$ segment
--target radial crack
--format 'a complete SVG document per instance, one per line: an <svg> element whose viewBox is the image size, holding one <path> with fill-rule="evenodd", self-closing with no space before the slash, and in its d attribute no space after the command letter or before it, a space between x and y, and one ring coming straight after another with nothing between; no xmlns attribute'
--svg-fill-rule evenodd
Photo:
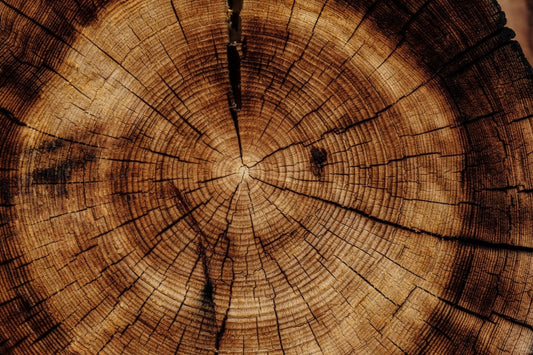
<svg viewBox="0 0 533 355"><path fill-rule="evenodd" d="M175 17L180 28L185 40L188 45L189 43L188 39L186 35L186 31L184 30L178 15L177 10L174 4L173 0L170 1Z"/></svg>
<svg viewBox="0 0 533 355"><path fill-rule="evenodd" d="M241 89L241 54L238 52L242 52L243 48L243 42L241 38L241 24L240 11L242 10L243 0L227 0L227 4L228 10L227 14L228 36L227 53L230 88L230 92L228 96L230 113L235 126L236 133L238 141L241 160L243 163L243 154L238 122L238 111L242 108Z"/></svg>
<svg viewBox="0 0 533 355"><path fill-rule="evenodd" d="M229 239L227 235L234 216L236 210L234 210L230 219L230 213L234 199L244 179L242 178L233 193L229 201L228 209L226 213L226 228L220 236L226 239L226 243L225 254L221 267L221 278L224 273L224 269L225 265L228 260L231 262L232 276L228 291L228 304L225 311L224 316L221 322L219 329L216 334L215 341L215 354L219 354L220 345L223 337L226 330L226 323L229 315L229 311L231 307L234 283L235 279L235 272L233 268L234 262L230 254L230 250L231 244ZM217 242L218 245L218 239Z"/></svg>

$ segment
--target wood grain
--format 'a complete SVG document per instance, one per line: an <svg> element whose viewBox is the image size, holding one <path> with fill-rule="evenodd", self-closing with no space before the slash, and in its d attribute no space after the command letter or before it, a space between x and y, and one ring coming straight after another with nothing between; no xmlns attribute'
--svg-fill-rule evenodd
<svg viewBox="0 0 533 355"><path fill-rule="evenodd" d="M531 353L533 349L533 191L532 72L495 1L354 1L342 0L114 1L75 0L31 2L0 0L0 352L11 354L361 354L466 354Z"/></svg>

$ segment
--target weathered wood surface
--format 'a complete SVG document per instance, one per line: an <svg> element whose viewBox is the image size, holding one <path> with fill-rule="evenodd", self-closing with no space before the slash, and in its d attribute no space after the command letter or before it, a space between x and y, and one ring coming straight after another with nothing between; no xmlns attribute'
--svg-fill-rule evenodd
<svg viewBox="0 0 533 355"><path fill-rule="evenodd" d="M346 1L206 1L0 0L0 352L20 354L159 354L244 353L301 354L530 353L533 349L533 192L532 71L504 24L504 16L494 1Z"/></svg>

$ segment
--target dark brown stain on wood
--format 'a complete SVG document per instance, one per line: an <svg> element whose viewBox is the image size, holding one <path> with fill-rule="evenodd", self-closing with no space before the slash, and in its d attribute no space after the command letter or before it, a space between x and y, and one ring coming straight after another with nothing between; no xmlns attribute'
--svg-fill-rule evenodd
<svg viewBox="0 0 533 355"><path fill-rule="evenodd" d="M327 153L325 149L323 148L319 148L313 147L311 150L311 155L310 159L311 167L311 172L312 172L314 176L318 177L319 179L323 176L324 172L324 167L327 161Z"/></svg>
<svg viewBox="0 0 533 355"><path fill-rule="evenodd" d="M53 195L63 195L67 194L67 184L75 170L83 169L87 163L95 161L96 157L94 153L88 152L80 158L66 160L55 166L37 169L32 172L32 180L33 184L41 184L50 185Z"/></svg>

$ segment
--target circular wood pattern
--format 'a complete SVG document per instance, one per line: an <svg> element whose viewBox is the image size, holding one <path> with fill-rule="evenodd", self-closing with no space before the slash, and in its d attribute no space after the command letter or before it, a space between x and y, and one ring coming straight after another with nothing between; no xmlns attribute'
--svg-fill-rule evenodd
<svg viewBox="0 0 533 355"><path fill-rule="evenodd" d="M528 353L533 351L533 189L532 74L495 1L286 1L194 1L166 0L26 2L0 1L0 351L12 354L265 354Z"/></svg>

